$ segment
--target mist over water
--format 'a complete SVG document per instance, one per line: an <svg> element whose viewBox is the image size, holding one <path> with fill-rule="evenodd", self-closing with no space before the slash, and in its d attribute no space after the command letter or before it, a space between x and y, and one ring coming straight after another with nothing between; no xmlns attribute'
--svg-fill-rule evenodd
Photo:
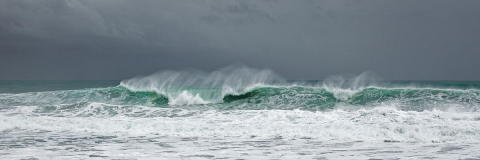
<svg viewBox="0 0 480 160"><path fill-rule="evenodd" d="M339 157L351 155L367 158L395 157L407 155L415 158L432 157L448 152L454 157L472 158L480 148L480 82L439 82L385 81L372 73L367 72L357 76L334 76L321 81L298 81L286 80L269 69L256 69L237 65L210 72L205 72L193 69L178 71L162 71L149 75L123 80L117 85L101 82L91 88L42 90L24 93L25 87L15 91L8 90L0 92L0 150L0 154L12 158L20 156L27 150L50 151L55 147L57 151L32 156L43 158L61 157L66 158L81 158L87 155L114 158L136 158L135 154L119 154L123 149L162 158L175 158L174 154L184 156L247 158L259 157L280 158L285 153L287 158L300 158ZM0 88L8 88L25 82L0 83ZM79 86L79 82L62 82L64 86ZM41 84L48 89L49 84L41 82L28 82ZM245 154L237 154L240 146ZM193 150L185 149L193 146L199 147ZM220 146L215 149L208 146ZM37 137L32 141L31 136ZM218 152L219 147L223 152Z"/></svg>

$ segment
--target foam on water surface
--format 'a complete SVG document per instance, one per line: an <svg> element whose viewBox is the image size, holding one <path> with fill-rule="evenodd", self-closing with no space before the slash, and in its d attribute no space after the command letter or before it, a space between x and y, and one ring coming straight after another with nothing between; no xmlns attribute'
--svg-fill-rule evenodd
<svg viewBox="0 0 480 160"><path fill-rule="evenodd" d="M25 153L46 153L28 155L37 158L85 158L93 156L113 158L138 158L142 156L162 158L217 158L224 157L229 159L262 157L267 158L316 158L320 157L329 158L354 157L375 158L388 158L409 156L415 159L425 157L450 158L455 157L478 158L480 127L480 113L432 111L417 112L413 111L403 111L390 107L378 107L373 109L362 109L354 111L338 110L326 112L316 112L296 110L230 111L205 111L178 109L131 110L132 113L143 111L143 116L126 116L130 113L114 116L79 116L61 117L25 115L11 113L0 116L0 126L1 136L0 145L2 157L17 158L26 158ZM29 110L17 110L17 112L29 112ZM103 104L93 104L98 107ZM93 108L90 112L95 112Z"/></svg>
<svg viewBox="0 0 480 160"><path fill-rule="evenodd" d="M377 107L373 109L362 109L353 111L337 110L326 112L316 112L296 110L230 111L219 111L209 110L205 111L178 109L167 109L125 110L113 117L108 113L97 112L101 104L96 104L99 106L80 111L78 115L73 116L33 116L39 114L26 115L27 110L18 109L14 112L23 112L24 114L9 112L0 117L0 132L17 131L81 132L95 134L105 134L134 135L138 136L155 135L170 137L221 137L225 138L252 137L272 138L276 137L291 138L312 138L322 140L373 141L388 140L406 142L456 142L460 143L469 142L477 142L480 134L480 112L446 112L437 110L420 112L412 111L403 111L390 107ZM32 108L28 106L18 108Z"/></svg>
<svg viewBox="0 0 480 160"><path fill-rule="evenodd" d="M253 69L240 66L231 67L208 73L194 70L159 72L150 76L138 77L122 81L120 85L81 89L51 90L44 86L41 91L23 92L0 92L0 157L7 159L87 159L91 158L106 159L310 159L388 159L396 158L419 159L480 159L480 84L472 82L391 82L379 80L370 74L363 74L354 78L332 77L323 81L287 81L268 70ZM69 82L62 82L65 87Z"/></svg>

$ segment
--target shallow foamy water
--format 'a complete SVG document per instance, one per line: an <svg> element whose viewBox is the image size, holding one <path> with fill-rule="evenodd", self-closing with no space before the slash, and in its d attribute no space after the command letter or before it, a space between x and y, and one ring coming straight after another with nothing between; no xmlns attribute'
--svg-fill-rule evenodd
<svg viewBox="0 0 480 160"><path fill-rule="evenodd" d="M226 111L140 107L136 105L137 110L117 111L116 116L96 111L94 107L105 107L107 104L94 103L90 110L76 111L76 116L69 112L59 112L52 116L39 111L43 107L20 106L2 110L0 117L0 156L6 159L26 159L30 158L47 159L79 159L96 158L119 159L295 159L358 159L380 159L399 158L422 159L453 159L480 158L480 114L476 112L448 112L436 110L419 112L398 110L392 107L378 107L371 109L345 110L340 109L318 112L295 110L240 110Z"/></svg>

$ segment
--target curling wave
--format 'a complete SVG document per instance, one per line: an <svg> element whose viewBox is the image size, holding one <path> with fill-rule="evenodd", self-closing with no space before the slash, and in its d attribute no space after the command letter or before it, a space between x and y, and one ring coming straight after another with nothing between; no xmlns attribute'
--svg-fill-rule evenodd
<svg viewBox="0 0 480 160"><path fill-rule="evenodd" d="M92 103L101 103L113 105L144 106L150 107L211 109L224 110L269 110L273 109L288 110L297 109L313 111L335 109L352 109L369 108L387 105L395 106L399 109L404 110L422 111L436 109L449 109L453 107L457 110L478 111L480 104L480 85L476 83L419 83L387 82L379 80L370 74L366 73L353 78L332 77L323 81L287 81L268 70L261 70L235 66L208 73L195 70L159 72L145 77L138 77L122 81L119 86L104 88L91 88L75 90L66 90L42 92L32 92L13 94L0 94L0 105L7 106L25 106L80 105L85 107Z"/></svg>
<svg viewBox="0 0 480 160"><path fill-rule="evenodd" d="M237 92L226 92L219 88L171 88L165 89L160 92L150 90L131 90L121 85L116 87L75 90L40 92L35 92L15 94L3 94L0 99L0 104L8 106L31 105L52 105L86 103L91 103L96 102L117 105L134 105L175 108L176 107L213 107L219 109L287 109L320 110L333 109L339 107L354 109L355 108L366 108L389 104L393 104L403 110L412 110L419 111L435 109L447 109L453 106L465 110L477 111L480 104L480 90L474 89L463 90L422 88L391 88L369 87L353 92L349 97L338 96L340 91L335 92L327 88L311 86L300 86L296 85L290 86L262 86L259 84L253 84L259 87L242 88Z"/></svg>

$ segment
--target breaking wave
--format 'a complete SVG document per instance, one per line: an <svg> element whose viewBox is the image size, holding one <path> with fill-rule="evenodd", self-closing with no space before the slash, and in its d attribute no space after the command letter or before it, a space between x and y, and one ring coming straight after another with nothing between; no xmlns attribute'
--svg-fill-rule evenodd
<svg viewBox="0 0 480 160"><path fill-rule="evenodd" d="M348 79L340 77L333 77L323 81L286 81L269 70L261 70L244 67L231 67L209 73L202 72L197 70L160 72L149 76L134 78L122 81L117 87L40 92L33 92L14 94L1 94L0 99L0 104L9 106L30 105L46 105L103 103L115 105L134 105L169 108L213 108L221 110L242 109L253 110L274 109L289 110L296 109L317 111L339 108L345 109L366 108L386 105L395 105L398 109L419 111L437 109L448 109L453 106L457 109L469 111L477 111L480 103L480 92L478 84L467 85L463 83L419 83L413 84L391 83L379 80L370 74L366 73L356 77Z"/></svg>
<svg viewBox="0 0 480 160"><path fill-rule="evenodd" d="M209 73L194 70L158 72L152 75L125 80L115 87L17 93L0 93L0 131L4 133L48 131L54 133L82 133L106 135L116 134L125 135L157 135L169 137L232 137L249 138L253 137L274 138L280 137L291 138L348 141L423 142L478 142L480 113L480 84L475 82L399 82L383 81L368 73L349 78L337 76L321 81L288 81L276 75L270 70L251 69L246 67L231 67Z"/></svg>

